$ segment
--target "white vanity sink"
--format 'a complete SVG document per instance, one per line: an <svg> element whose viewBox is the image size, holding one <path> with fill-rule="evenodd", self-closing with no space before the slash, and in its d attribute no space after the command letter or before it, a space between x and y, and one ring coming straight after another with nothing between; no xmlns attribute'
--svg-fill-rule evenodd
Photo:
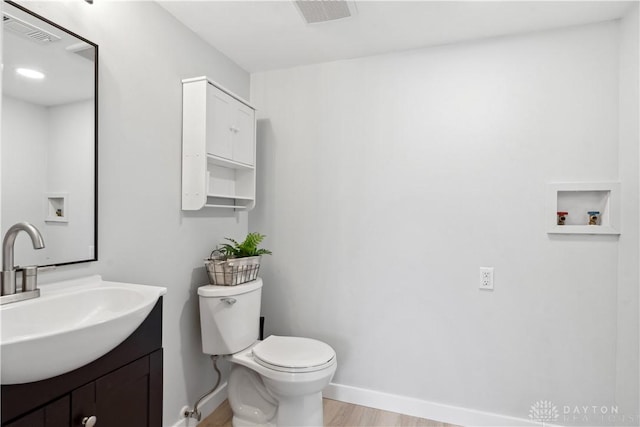
<svg viewBox="0 0 640 427"><path fill-rule="evenodd" d="M41 296L35 299L0 306L0 354L1 366L0 379L2 384L15 384L37 381L53 377L78 368L99 358L117 346L133 333L151 311L159 298L166 293L166 288L104 281L98 275L85 278L40 286Z"/></svg>

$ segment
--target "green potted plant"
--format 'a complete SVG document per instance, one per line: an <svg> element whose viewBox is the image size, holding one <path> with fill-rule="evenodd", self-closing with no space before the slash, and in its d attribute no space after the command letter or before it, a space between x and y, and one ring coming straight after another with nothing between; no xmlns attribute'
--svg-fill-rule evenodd
<svg viewBox="0 0 640 427"><path fill-rule="evenodd" d="M239 243L235 240L230 238L224 238L233 244L223 243L221 249L219 249L224 255L226 259L233 258L260 257L259 256L267 254L271 254L271 251L258 247L266 236L256 232L252 232L248 234L243 242Z"/></svg>
<svg viewBox="0 0 640 427"><path fill-rule="evenodd" d="M259 271L261 256L272 253L268 249L260 248L259 246L266 236L255 232L250 232L242 242L238 242L231 238L226 237L227 243L223 243L220 248L214 249L208 259L205 259L205 263L211 284L218 285L232 286L251 281L256 279Z"/></svg>

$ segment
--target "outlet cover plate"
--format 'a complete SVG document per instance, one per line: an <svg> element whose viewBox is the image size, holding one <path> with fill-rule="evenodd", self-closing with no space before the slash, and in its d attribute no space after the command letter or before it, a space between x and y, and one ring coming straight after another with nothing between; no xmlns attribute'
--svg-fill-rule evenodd
<svg viewBox="0 0 640 427"><path fill-rule="evenodd" d="M494 267L480 267L480 277L479 288L485 290L493 290L494 288L493 278L494 274Z"/></svg>

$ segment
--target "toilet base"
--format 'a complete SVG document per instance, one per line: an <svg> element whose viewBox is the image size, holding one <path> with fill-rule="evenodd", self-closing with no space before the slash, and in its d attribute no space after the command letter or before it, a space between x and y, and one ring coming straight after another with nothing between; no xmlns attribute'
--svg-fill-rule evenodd
<svg viewBox="0 0 640 427"><path fill-rule="evenodd" d="M232 419L232 426L235 427L276 427L276 425L272 423L258 424L249 421L241 418L234 415Z"/></svg>
<svg viewBox="0 0 640 427"><path fill-rule="evenodd" d="M320 369L312 371L299 372L281 371L263 366L254 359L252 346L240 352L227 356L232 365L228 383L228 398L233 414L233 427L323 427L323 406L322 391L330 382L335 372L337 365L335 358Z"/></svg>
<svg viewBox="0 0 640 427"><path fill-rule="evenodd" d="M270 422L259 424L252 422L234 414L232 421L233 427L323 427L323 408L322 393L294 398L286 398L278 399L279 403L276 418L276 423Z"/></svg>
<svg viewBox="0 0 640 427"><path fill-rule="evenodd" d="M275 396L279 403L276 418L277 427L319 427L323 426L323 407L322 392L296 397L291 397Z"/></svg>
<svg viewBox="0 0 640 427"><path fill-rule="evenodd" d="M321 391L300 396L282 395L268 388L269 379L264 378L252 370L240 365L233 365L230 373L228 398L233 413L232 426L238 427L323 427L323 403Z"/></svg>
<svg viewBox="0 0 640 427"><path fill-rule="evenodd" d="M228 382L228 398L233 414L233 418L232 422L234 427L275 427L278 403L270 394L267 390L260 375L254 371L243 366L234 364L232 366Z"/></svg>

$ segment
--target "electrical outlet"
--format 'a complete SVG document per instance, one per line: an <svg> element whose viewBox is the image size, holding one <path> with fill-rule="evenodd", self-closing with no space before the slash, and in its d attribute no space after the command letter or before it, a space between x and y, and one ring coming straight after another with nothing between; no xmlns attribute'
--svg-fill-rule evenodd
<svg viewBox="0 0 640 427"><path fill-rule="evenodd" d="M493 290L494 288L493 280L494 268L492 267L480 267L480 279L479 288L486 290Z"/></svg>

